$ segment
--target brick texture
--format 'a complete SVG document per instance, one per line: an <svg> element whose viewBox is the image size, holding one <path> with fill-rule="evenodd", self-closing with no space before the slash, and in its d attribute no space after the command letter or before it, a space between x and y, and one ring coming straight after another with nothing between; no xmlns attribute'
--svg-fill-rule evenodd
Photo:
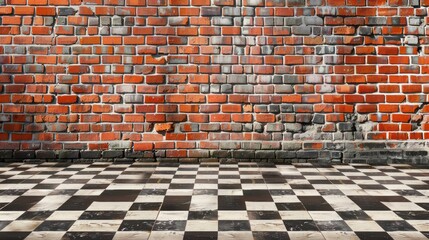
<svg viewBox="0 0 429 240"><path fill-rule="evenodd" d="M347 0L0 0L0 157L1 161L22 160L85 160L104 159L120 161L136 160L179 161L185 162L206 161L268 160L279 162L303 161L340 162L408 162L428 164L429 114L429 39L428 14L429 0L379 0L375 1Z"/></svg>

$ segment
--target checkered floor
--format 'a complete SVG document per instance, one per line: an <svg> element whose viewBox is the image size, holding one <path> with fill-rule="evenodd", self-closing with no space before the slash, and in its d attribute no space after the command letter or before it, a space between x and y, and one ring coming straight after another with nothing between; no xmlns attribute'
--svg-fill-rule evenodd
<svg viewBox="0 0 429 240"><path fill-rule="evenodd" d="M308 164L280 165L253 163L222 165L210 163L195 165L163 164L153 163L114 164L105 163L79 164L46 163L42 164L21 164L0 165L0 239L42 239L46 240L65 239L124 239L128 240L159 239L271 239L429 239L429 169L417 168L407 165L372 166L359 164L323 166Z"/></svg>

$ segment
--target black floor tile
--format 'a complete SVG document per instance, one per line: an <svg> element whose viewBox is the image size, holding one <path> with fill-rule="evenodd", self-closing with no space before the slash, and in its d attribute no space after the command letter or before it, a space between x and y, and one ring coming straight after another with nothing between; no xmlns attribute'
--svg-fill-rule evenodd
<svg viewBox="0 0 429 240"><path fill-rule="evenodd" d="M253 232L253 234L254 240L273 240L275 239L288 240L290 239L288 233L286 232Z"/></svg>
<svg viewBox="0 0 429 240"><path fill-rule="evenodd" d="M259 220L276 219L281 219L280 215L279 215L278 211L248 211L248 216L250 220Z"/></svg>
<svg viewBox="0 0 429 240"><path fill-rule="evenodd" d="M376 221L378 225L379 225L386 231L415 231L417 230L410 225L410 224L405 221ZM428 218L427 220L429 220Z"/></svg>
<svg viewBox="0 0 429 240"><path fill-rule="evenodd" d="M81 220L109 220L109 219L113 220L124 219L124 218L127 213L126 211L84 211L79 218Z"/></svg>
<svg viewBox="0 0 429 240"><path fill-rule="evenodd" d="M217 220L218 218L218 212L216 211L190 211L188 215L188 220Z"/></svg>
<svg viewBox="0 0 429 240"><path fill-rule="evenodd" d="M98 200L98 197L96 196L72 196L72 197L59 207L58 210L86 210L93 202Z"/></svg>
<svg viewBox="0 0 429 240"><path fill-rule="evenodd" d="M143 220L124 220L120 226L119 229L119 231L151 231L155 221Z"/></svg>
<svg viewBox="0 0 429 240"><path fill-rule="evenodd" d="M186 227L186 220L173 220L169 221L155 221L152 231L184 231Z"/></svg>
<svg viewBox="0 0 429 240"><path fill-rule="evenodd" d="M97 201L104 201L108 202L115 201L120 201L131 202L135 200L139 194L140 192L140 190L104 190L97 199Z"/></svg>
<svg viewBox="0 0 429 240"><path fill-rule="evenodd" d="M74 221L44 221L43 223L38 226L35 230L36 231L66 231L73 225Z"/></svg>
<svg viewBox="0 0 429 240"><path fill-rule="evenodd" d="M302 202L305 207L307 211L334 211L334 210L330 205L328 202L326 202L324 198L320 196L298 196L299 200Z"/></svg>
<svg viewBox="0 0 429 240"><path fill-rule="evenodd" d="M26 211L32 207L38 202L45 197L41 196L20 196L2 209L2 211Z"/></svg>
<svg viewBox="0 0 429 240"><path fill-rule="evenodd" d="M23 240L31 233L29 232L0 232L0 239L9 240Z"/></svg>
<svg viewBox="0 0 429 240"><path fill-rule="evenodd" d="M338 211L337 214L341 216L342 219L347 220L371 220L371 216L370 218L364 211Z"/></svg>
<svg viewBox="0 0 429 240"><path fill-rule="evenodd" d="M191 196L166 196L164 199L164 201L161 207L161 210L166 211L174 211L185 210L189 210L190 203L191 201Z"/></svg>
<svg viewBox="0 0 429 240"><path fill-rule="evenodd" d="M315 221L315 222L317 226L320 231L352 231L348 225L343 221Z"/></svg>
<svg viewBox="0 0 429 240"><path fill-rule="evenodd" d="M272 202L273 200L269 191L267 190L243 190L243 194L245 201L252 201L261 202L263 201Z"/></svg>
<svg viewBox="0 0 429 240"><path fill-rule="evenodd" d="M44 220L50 216L53 212L54 211L28 211L19 216L18 220Z"/></svg>
<svg viewBox="0 0 429 240"><path fill-rule="evenodd" d="M384 232L355 232L355 233L360 239L367 240L393 240L393 239L388 233Z"/></svg>
<svg viewBox="0 0 429 240"><path fill-rule="evenodd" d="M217 224L219 224L218 229L219 227L219 231L250 231L251 229L249 221L241 220L222 220Z"/></svg>
<svg viewBox="0 0 429 240"><path fill-rule="evenodd" d="M218 196L218 210L246 210L246 207L244 199L242 196Z"/></svg>
<svg viewBox="0 0 429 240"><path fill-rule="evenodd" d="M149 210L156 211L160 209L162 203L135 203L131 206L130 210L133 211L147 211Z"/></svg>
<svg viewBox="0 0 429 240"><path fill-rule="evenodd" d="M291 211L295 210L296 211L301 210L301 211L305 210L305 208L303 204L299 202L295 203L294 202L290 203L276 203L277 209L280 211Z"/></svg>
<svg viewBox="0 0 429 240"><path fill-rule="evenodd" d="M107 240L112 240L116 232L67 232L62 238L61 240Z"/></svg>
<svg viewBox="0 0 429 240"><path fill-rule="evenodd" d="M217 232L185 232L183 240L216 240L217 238Z"/></svg>
<svg viewBox="0 0 429 240"><path fill-rule="evenodd" d="M316 225L313 221L309 220L286 220L284 221L283 221L288 231L319 231Z"/></svg>

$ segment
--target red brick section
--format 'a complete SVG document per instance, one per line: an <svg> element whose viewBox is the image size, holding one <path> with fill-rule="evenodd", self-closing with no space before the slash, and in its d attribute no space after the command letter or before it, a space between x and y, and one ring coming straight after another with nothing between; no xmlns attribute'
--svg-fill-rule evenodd
<svg viewBox="0 0 429 240"><path fill-rule="evenodd" d="M132 0L0 0L0 161L25 160L88 160L101 159L122 161L135 160L179 161L184 162L207 161L266 160L280 162L307 161L332 162L399 162L428 163L429 115L429 55L428 0Z"/></svg>

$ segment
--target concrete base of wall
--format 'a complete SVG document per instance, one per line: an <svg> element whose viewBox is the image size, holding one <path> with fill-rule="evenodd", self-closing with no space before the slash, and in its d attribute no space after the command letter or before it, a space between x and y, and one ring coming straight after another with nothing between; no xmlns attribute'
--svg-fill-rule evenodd
<svg viewBox="0 0 429 240"><path fill-rule="evenodd" d="M134 151L130 149L92 150L0 150L0 162L38 162L42 161L61 162L87 162L104 161L125 162L140 161L179 162L183 163L214 162L228 163L252 161L260 161L280 163L306 162L329 163L368 163L372 164L403 163L422 165L429 165L429 143L420 141L406 142L310 142L289 141L291 142L222 142L220 149L185 149L177 150L155 149L151 151Z"/></svg>

